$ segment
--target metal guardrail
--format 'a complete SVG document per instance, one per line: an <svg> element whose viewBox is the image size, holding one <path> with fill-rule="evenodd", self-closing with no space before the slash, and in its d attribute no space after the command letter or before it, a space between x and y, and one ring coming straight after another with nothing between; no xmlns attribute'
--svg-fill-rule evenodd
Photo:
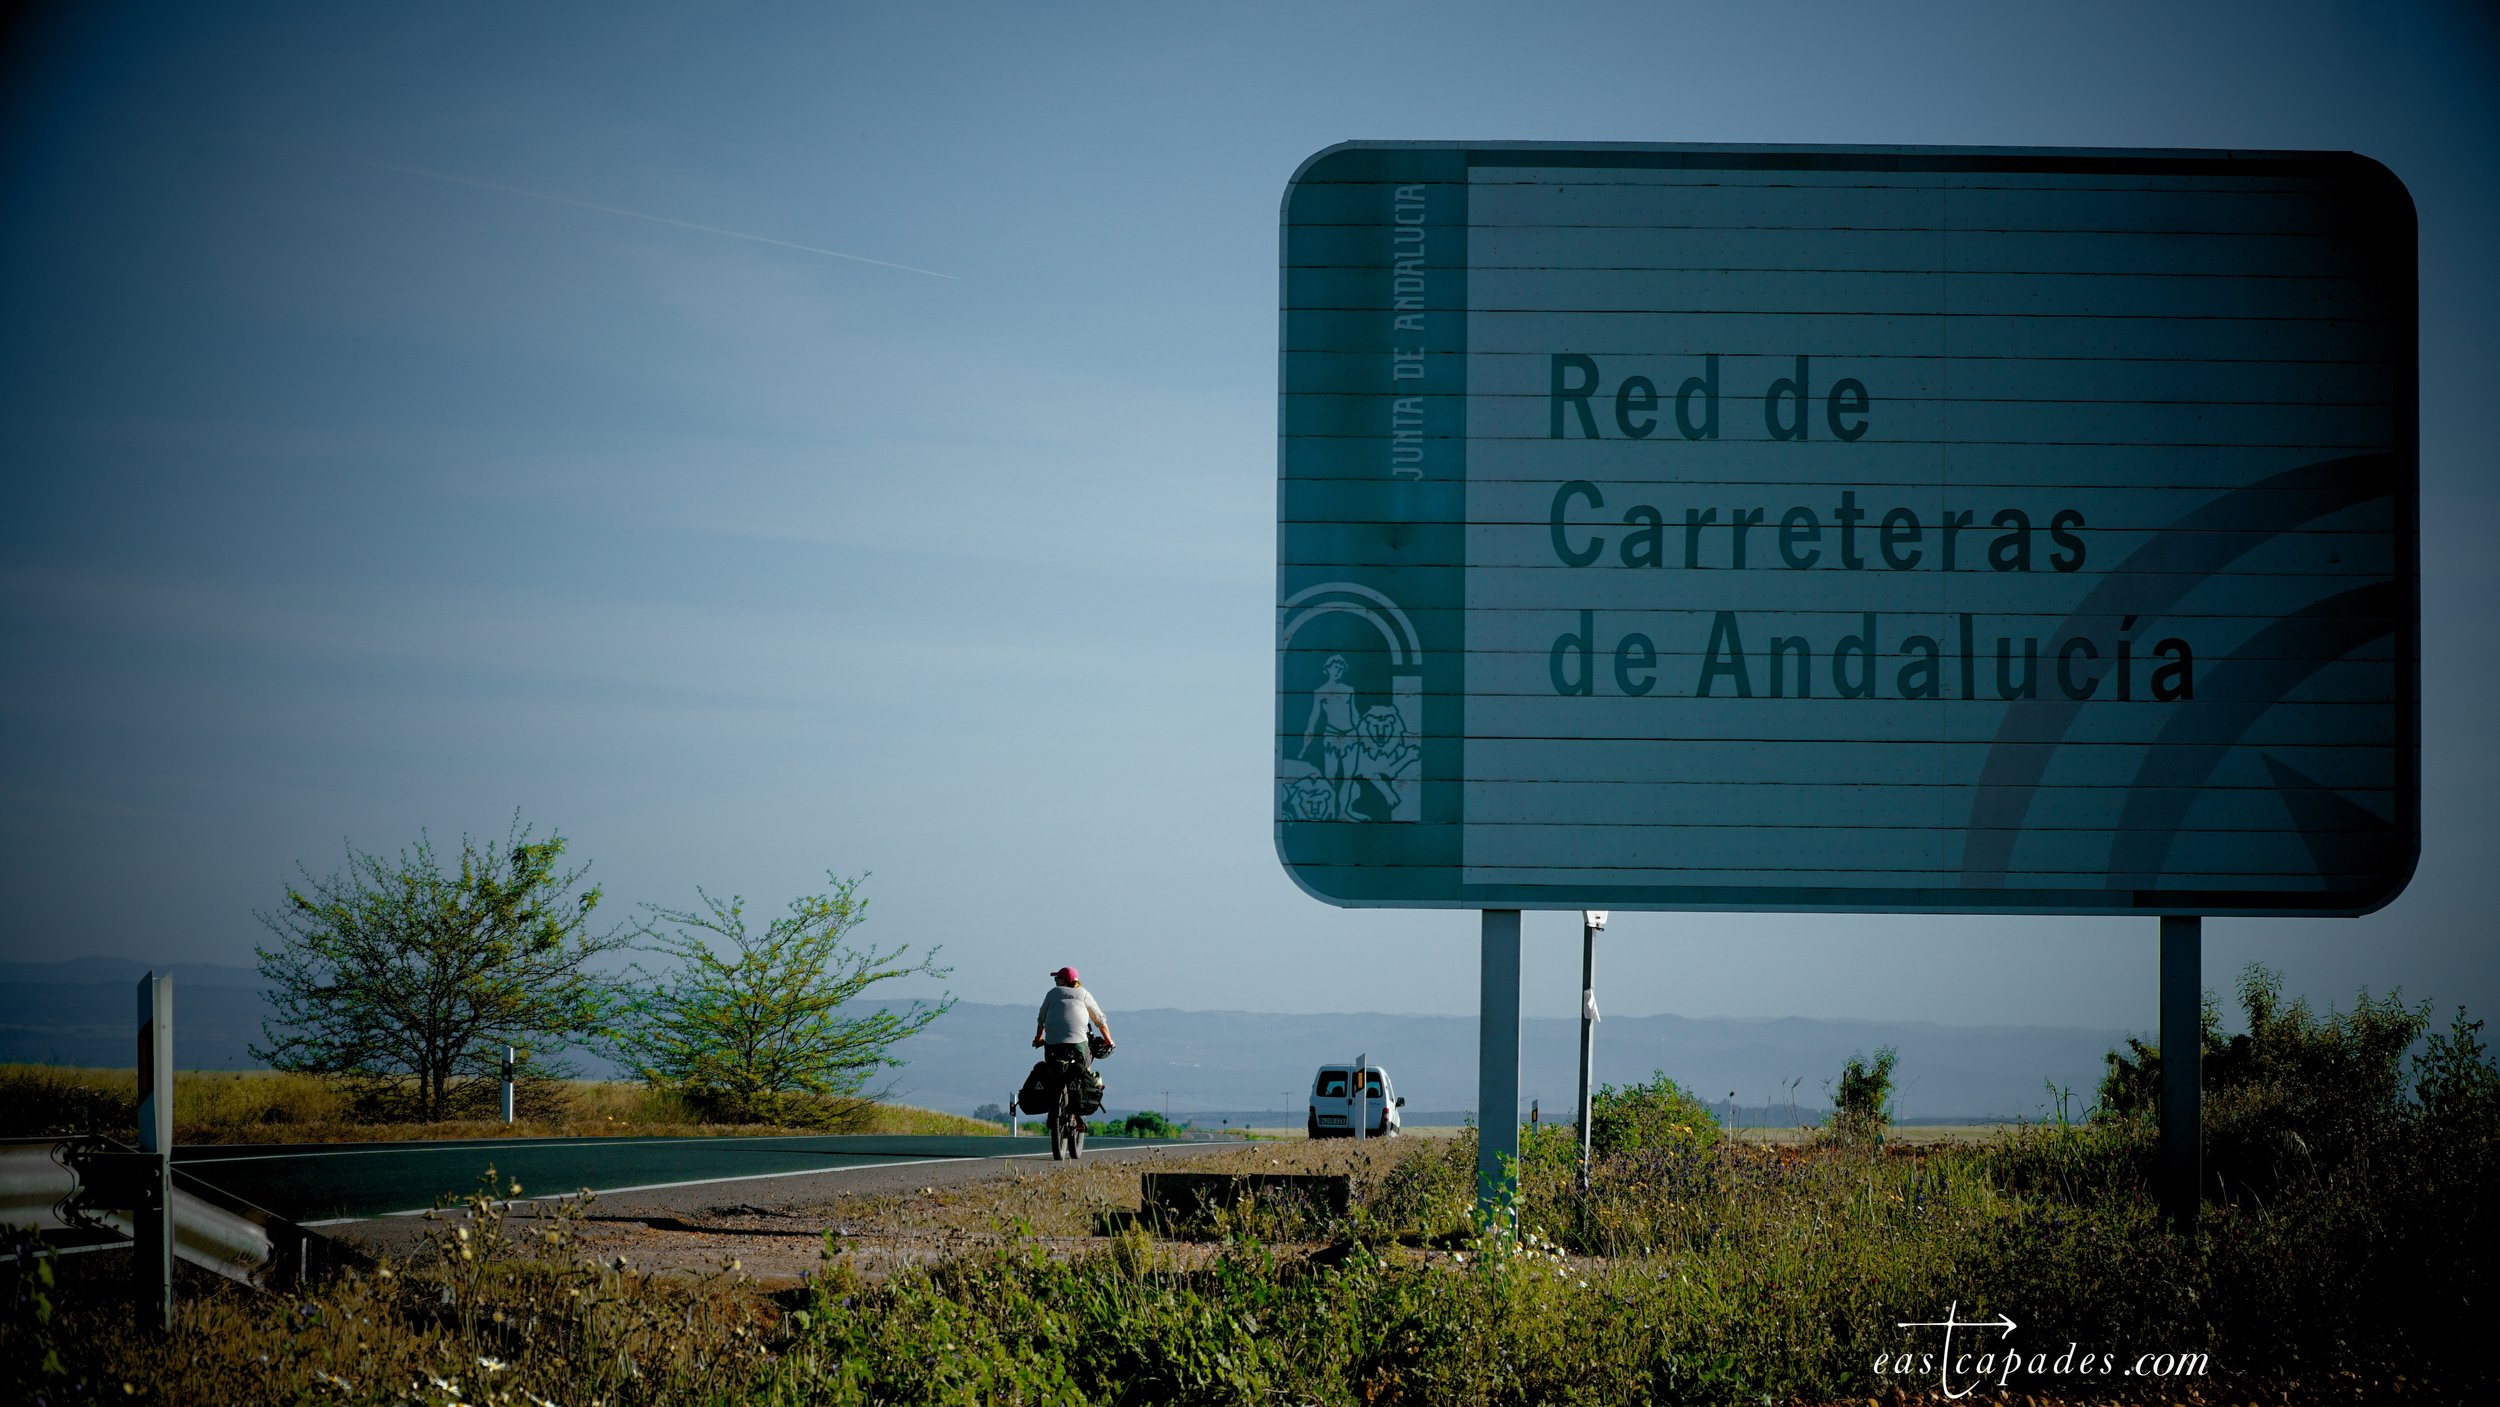
<svg viewBox="0 0 2500 1407"><path fill-rule="evenodd" d="M134 1234L134 1212L149 1198L156 1157L102 1137L0 1139L0 1223L35 1226L57 1250L98 1249L130 1243ZM284 1291L329 1268L371 1264L368 1256L202 1181L176 1165L171 1176L175 1253L179 1259L242 1284Z"/></svg>

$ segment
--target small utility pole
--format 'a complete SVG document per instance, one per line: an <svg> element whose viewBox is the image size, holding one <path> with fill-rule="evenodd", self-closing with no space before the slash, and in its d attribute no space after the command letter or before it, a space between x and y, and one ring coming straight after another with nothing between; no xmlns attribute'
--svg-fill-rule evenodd
<svg viewBox="0 0 2500 1407"><path fill-rule="evenodd" d="M170 1176L173 1142L172 979L151 972L137 983L138 1151L154 1158L139 1205L133 1209L134 1273L138 1321L143 1333L168 1333L172 1324L174 1233L170 1194Z"/></svg>
<svg viewBox="0 0 2500 1407"><path fill-rule="evenodd" d="M1596 934L1606 927L1608 911L1583 911L1583 998L1580 1029L1577 1131L1578 1145L1577 1189L1584 1195L1589 1191L1591 1177L1592 1121L1593 1026L1600 1018L1594 992L1594 955Z"/></svg>

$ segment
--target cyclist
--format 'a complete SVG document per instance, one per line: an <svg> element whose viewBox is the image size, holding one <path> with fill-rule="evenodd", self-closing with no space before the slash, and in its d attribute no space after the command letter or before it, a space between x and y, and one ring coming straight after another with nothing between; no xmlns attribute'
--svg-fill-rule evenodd
<svg viewBox="0 0 2500 1407"><path fill-rule="evenodd" d="M1092 996L1081 984L1076 969L1069 965L1051 973L1054 985L1041 1004L1032 1045L1044 1048L1046 1058L1057 1064L1071 1061L1083 1069L1090 1070L1093 1058L1089 1040L1089 1026L1100 1030L1107 1051L1112 1047L1112 1037L1106 1017Z"/></svg>

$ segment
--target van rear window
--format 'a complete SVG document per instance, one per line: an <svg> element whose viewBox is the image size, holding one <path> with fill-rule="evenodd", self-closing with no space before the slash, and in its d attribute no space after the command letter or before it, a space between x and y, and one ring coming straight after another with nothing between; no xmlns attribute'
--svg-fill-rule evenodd
<svg viewBox="0 0 2500 1407"><path fill-rule="evenodd" d="M1349 1080L1347 1071L1321 1071L1315 1089L1315 1095L1319 1097L1344 1098L1348 1093Z"/></svg>

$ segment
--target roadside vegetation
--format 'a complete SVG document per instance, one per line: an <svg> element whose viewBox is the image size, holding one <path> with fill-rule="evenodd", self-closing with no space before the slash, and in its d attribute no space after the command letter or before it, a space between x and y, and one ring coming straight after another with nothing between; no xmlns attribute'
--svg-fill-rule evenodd
<svg viewBox="0 0 2500 1407"><path fill-rule="evenodd" d="M854 1000L892 979L948 976L932 950L854 944L852 936L867 914L861 880L828 872L826 890L793 898L782 915L751 926L741 895L720 899L699 888L694 909L645 904L639 920L600 927L593 922L604 897L560 833L540 839L517 812L501 845L462 836L456 857L439 855L427 835L392 858L347 847L343 868L325 876L303 868L277 909L256 915L275 941L256 950L273 1016L251 1054L276 1071L323 1079L338 1095L344 1121L438 1128L497 1114L506 1053L515 1051L516 1112L536 1123L570 1118L577 1051L607 1054L692 1122L731 1126L842 1128L879 1099L873 1077L903 1063L894 1049L951 1008L952 997L868 1006Z"/></svg>
<svg viewBox="0 0 2500 1407"><path fill-rule="evenodd" d="M325 1077L349 1095L361 1117L375 1121L434 1123L493 1111L506 1047L528 1054L521 1073L525 1099L572 1072L561 1051L599 1036L615 1003L594 964L629 944L629 934L592 926L603 892L587 882L588 864L566 866L567 841L558 833L539 840L517 814L501 846L462 837L457 856L446 862L426 835L393 858L348 847L343 868L325 877L303 869L277 909L257 915L276 941L255 951L273 1016L251 1054L272 1069Z"/></svg>
<svg viewBox="0 0 2500 1407"><path fill-rule="evenodd" d="M749 923L739 896L723 900L698 890L700 909L652 907L636 929L645 950L668 964L618 985L616 1007L599 1040L654 1090L666 1091L710 1118L725 1122L807 1123L860 1098L877 1072L902 1064L893 1049L950 1010L952 999L845 1011L868 988L899 977L948 975L930 953L914 962L907 944L885 949L854 946L848 937L867 915L859 881L828 873L825 893L799 896L759 930Z"/></svg>
<svg viewBox="0 0 2500 1407"><path fill-rule="evenodd" d="M787 1123L726 1124L713 1121L677 1091L636 1082L550 1081L537 1086L512 1126L491 1117L427 1121L374 1121L352 1091L322 1077L273 1071L177 1071L174 1086L175 1135L177 1143L272 1143L613 1135L662 1136L739 1133L1002 1134L1001 1126L935 1111L856 1098L823 1098L810 1107L784 1106L804 1117ZM129 1141L136 1127L136 1080L134 1071L11 1064L0 1066L0 1138L94 1133Z"/></svg>
<svg viewBox="0 0 2500 1407"><path fill-rule="evenodd" d="M2153 1124L2125 1095L2151 1050L2116 1054L2093 1115L1963 1147L1845 1138L1778 1147L1730 1139L1668 1078L1608 1093L1591 1130L1609 1129L1586 1200L1573 1190L1574 1139L1553 1125L1526 1131L1516 1212L1487 1224L1474 1216L1473 1136L1233 1149L1191 1167L1349 1172L1355 1209L1343 1220L1255 1207L1184 1239L1115 1217L1072 1239L995 1209L988 1237L869 1276L835 1235L808 1284L767 1294L733 1266L662 1277L580 1255L566 1217L506 1223L497 1186L481 1189L427 1257L281 1301L216 1287L186 1294L174 1343L160 1349L132 1335L125 1305L104 1293L20 1285L0 1356L24 1400L638 1404L664 1402L1095 1402L1542 1403L1831 1401L1936 1397L1935 1371L1893 1360L1942 1347L1924 1321L2010 1319L2015 1331L1965 1331L1956 1348L2026 1355L2003 1389L2037 1401L2466 1400L2495 1385L2476 1346L2500 1268L2500 1070L2463 1012L2434 1034L2426 1008L2372 1000L2326 1015L2272 1001L2273 979L2253 970L2239 994L2252 1020L2247 1045L2217 1071L2204 1229L2191 1241L2163 1225L2150 1192ZM1093 1161L1010 1184L1023 1204L1113 1185L1123 1174ZM2127 1369L2157 1353L2173 1372L2131 1379ZM2110 1366L2056 1367L2070 1346ZM2000 1397L1993 1359L1981 1401Z"/></svg>

